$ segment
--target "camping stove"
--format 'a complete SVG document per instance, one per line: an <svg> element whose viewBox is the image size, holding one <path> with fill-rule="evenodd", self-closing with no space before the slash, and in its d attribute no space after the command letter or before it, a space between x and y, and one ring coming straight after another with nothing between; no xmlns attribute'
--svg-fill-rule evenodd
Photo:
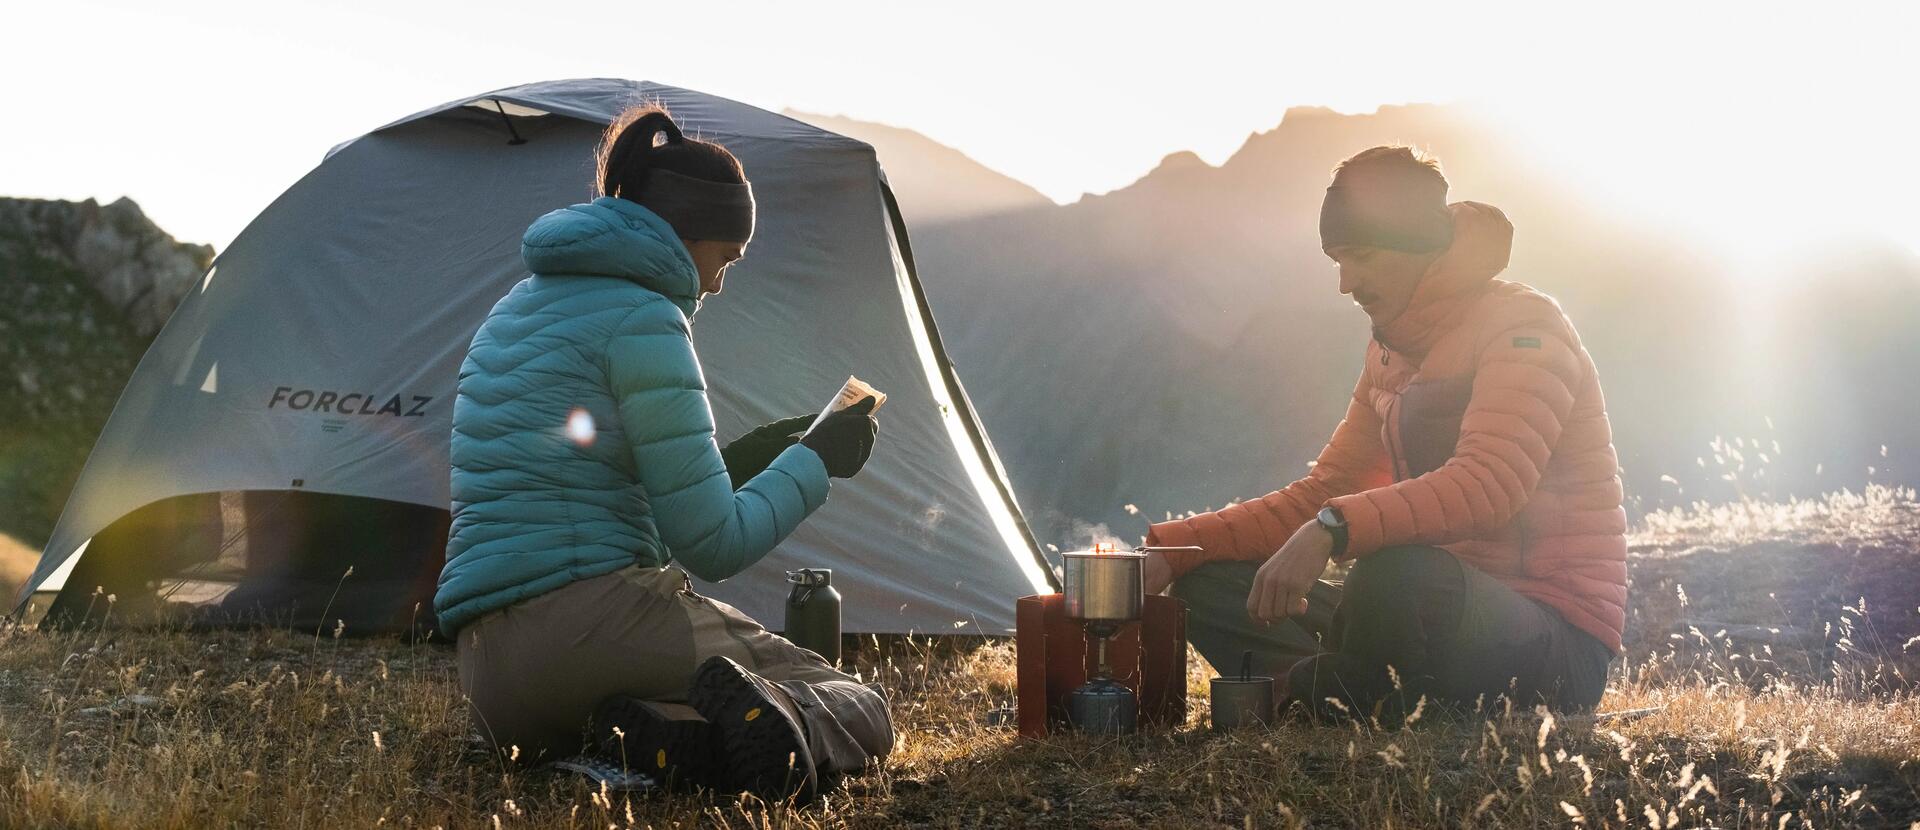
<svg viewBox="0 0 1920 830"><path fill-rule="evenodd" d="M1131 689L1115 682L1108 654L1109 640L1126 624L1139 618L1144 601L1142 574L1145 552L1121 552L1097 547L1093 550L1066 553L1064 568L1065 606L1067 618L1080 624L1096 649L1095 672L1091 680L1072 692L1068 700L1068 720L1071 726L1091 734L1120 734L1133 732L1137 721L1137 701Z"/></svg>
<svg viewBox="0 0 1920 830"><path fill-rule="evenodd" d="M1155 723L1176 723L1184 717L1185 649L1183 604L1173 598L1143 595L1143 563L1150 548L1122 551L1114 547L1098 546L1092 550L1065 553L1062 594L1021 599L1019 606L1019 688L1021 733L1029 735L1045 734L1048 721L1064 718L1068 725L1085 733L1106 735L1132 733L1142 719Z"/></svg>

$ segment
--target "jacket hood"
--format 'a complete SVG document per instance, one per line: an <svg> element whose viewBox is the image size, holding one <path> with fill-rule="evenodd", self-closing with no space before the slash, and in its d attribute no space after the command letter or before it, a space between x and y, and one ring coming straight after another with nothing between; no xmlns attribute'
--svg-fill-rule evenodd
<svg viewBox="0 0 1920 830"><path fill-rule="evenodd" d="M1450 327L1467 301L1490 284L1509 264L1513 237L1512 224L1498 207L1464 200L1447 206L1454 224L1453 241L1425 271L1406 309L1391 321L1374 326L1375 339L1391 350L1413 355L1423 355L1437 337Z"/></svg>
<svg viewBox="0 0 1920 830"><path fill-rule="evenodd" d="M699 279L690 255L670 225L650 210L634 202L614 197L601 197L588 204L578 204L543 215L529 226L522 239L522 258L533 274L552 276L602 276L629 280L666 297L690 317L698 307Z"/></svg>

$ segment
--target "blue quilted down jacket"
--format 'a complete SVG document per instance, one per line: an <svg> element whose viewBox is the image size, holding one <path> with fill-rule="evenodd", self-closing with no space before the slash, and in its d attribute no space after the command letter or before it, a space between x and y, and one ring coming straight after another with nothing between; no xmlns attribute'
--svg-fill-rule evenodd
<svg viewBox="0 0 1920 830"><path fill-rule="evenodd" d="M669 225L650 210L621 198L602 198L544 215L530 226L522 241L522 255L531 273L495 305L473 339L460 373L451 440L452 527L435 601L440 624L449 635L480 615L568 584L632 565L677 564L704 580L724 580L759 560L827 499L826 469L814 451L795 444L735 493L715 441L713 417L689 332L698 294L698 278L690 256Z"/></svg>

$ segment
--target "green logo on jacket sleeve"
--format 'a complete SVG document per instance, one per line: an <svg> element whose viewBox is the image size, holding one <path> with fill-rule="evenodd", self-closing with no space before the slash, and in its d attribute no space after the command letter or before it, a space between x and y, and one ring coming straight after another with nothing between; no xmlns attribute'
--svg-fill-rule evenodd
<svg viewBox="0 0 1920 830"><path fill-rule="evenodd" d="M1536 337L1514 337L1511 344L1515 348L1520 348L1541 349L1541 340Z"/></svg>

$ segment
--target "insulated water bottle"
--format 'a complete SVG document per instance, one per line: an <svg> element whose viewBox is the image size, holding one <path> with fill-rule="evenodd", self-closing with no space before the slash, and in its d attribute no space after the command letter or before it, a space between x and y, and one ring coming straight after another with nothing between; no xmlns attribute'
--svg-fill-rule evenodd
<svg viewBox="0 0 1920 830"><path fill-rule="evenodd" d="M798 646L811 650L836 667L841 657L841 596L831 584L831 569L801 569L787 572L792 588L787 600L784 636Z"/></svg>

